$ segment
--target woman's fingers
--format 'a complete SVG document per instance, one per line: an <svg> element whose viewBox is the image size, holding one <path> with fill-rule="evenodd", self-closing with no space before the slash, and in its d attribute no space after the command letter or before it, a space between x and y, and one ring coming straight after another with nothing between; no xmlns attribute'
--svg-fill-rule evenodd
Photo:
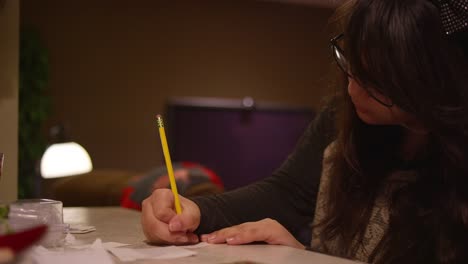
<svg viewBox="0 0 468 264"><path fill-rule="evenodd" d="M201 241L215 244L222 243L226 243L234 245L245 244L258 241L262 241L271 244L284 245L299 248L305 248L302 244L295 239L289 231L276 221L271 219L265 219L255 222L250 222L222 229L209 234L201 235Z"/></svg>
<svg viewBox="0 0 468 264"><path fill-rule="evenodd" d="M265 241L265 233L264 228L266 228L264 220L256 222L249 222L234 226L222 229L214 232L210 234L202 235L201 239L205 242L212 243L235 243L233 238L239 237L235 239L239 244L242 240L244 244L256 241Z"/></svg>
<svg viewBox="0 0 468 264"><path fill-rule="evenodd" d="M182 208L182 214L173 216L170 220L168 224L171 231L176 231L193 232L199 226L200 222L200 217L201 213L198 207L194 202L187 199L181 196L180 195L180 199Z"/></svg>
<svg viewBox="0 0 468 264"><path fill-rule="evenodd" d="M150 204L144 202L142 206L146 209L142 211L141 222L144 227L143 230L144 233L149 242L159 244L178 244L191 243L194 239L191 233L181 232L170 232L169 229L168 224L158 219L155 212Z"/></svg>
<svg viewBox="0 0 468 264"><path fill-rule="evenodd" d="M180 244L195 243L199 241L198 236L191 231L195 230L199 223L199 209L194 203L182 197L180 197L185 206L182 214L177 215L174 209L174 201L172 192L169 190L158 189L148 198L143 201L142 206L141 224L145 235L149 242L159 244Z"/></svg>
<svg viewBox="0 0 468 264"><path fill-rule="evenodd" d="M247 228L236 234L228 235L226 238L226 243L228 244L235 245L246 244L258 241L261 241L268 242L266 238L266 230L263 230L259 228L253 227L249 227L251 228Z"/></svg>
<svg viewBox="0 0 468 264"><path fill-rule="evenodd" d="M148 229L144 229L145 236L146 236L149 242L157 244L178 244L197 243L199 240L197 235L193 233L189 232L173 232L169 231L169 228L167 224L158 220L154 220L149 224L144 221L145 217L142 217L142 223L151 227ZM150 232L147 230L152 230L156 232Z"/></svg>

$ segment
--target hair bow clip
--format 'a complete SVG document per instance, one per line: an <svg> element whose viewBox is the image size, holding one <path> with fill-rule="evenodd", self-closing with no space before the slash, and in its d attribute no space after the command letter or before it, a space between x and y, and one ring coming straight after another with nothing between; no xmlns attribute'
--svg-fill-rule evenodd
<svg viewBox="0 0 468 264"><path fill-rule="evenodd" d="M441 18L443 28L447 35L449 35L462 30L468 27L468 0L437 0Z"/></svg>

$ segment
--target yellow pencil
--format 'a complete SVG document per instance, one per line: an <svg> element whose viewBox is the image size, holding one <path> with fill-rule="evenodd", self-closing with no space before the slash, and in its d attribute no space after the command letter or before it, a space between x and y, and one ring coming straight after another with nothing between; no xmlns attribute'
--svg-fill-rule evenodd
<svg viewBox="0 0 468 264"><path fill-rule="evenodd" d="M170 182L171 189L173 193L176 212L177 214L181 214L182 211L179 199L176 183L175 179L172 165L169 151L166 137L165 133L163 120L160 114L156 116L157 120L157 125L158 125L161 142L162 147L169 178Z"/></svg>

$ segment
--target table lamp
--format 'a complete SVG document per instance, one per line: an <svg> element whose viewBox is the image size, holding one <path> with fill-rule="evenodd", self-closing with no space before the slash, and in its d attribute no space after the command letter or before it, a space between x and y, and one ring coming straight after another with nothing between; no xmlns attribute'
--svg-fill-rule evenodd
<svg viewBox="0 0 468 264"><path fill-rule="evenodd" d="M86 173L91 171L93 167L91 159L87 151L77 142L63 140L65 139L63 126L57 126L52 129L51 134L53 134L56 141L48 147L41 158L40 169L41 176L46 179L76 175Z"/></svg>
<svg viewBox="0 0 468 264"><path fill-rule="evenodd" d="M41 160L40 167L40 171L43 178L53 178L69 176L90 172L93 168L90 156L82 146L75 142L66 142L64 143L59 143L53 144L47 148Z"/></svg>

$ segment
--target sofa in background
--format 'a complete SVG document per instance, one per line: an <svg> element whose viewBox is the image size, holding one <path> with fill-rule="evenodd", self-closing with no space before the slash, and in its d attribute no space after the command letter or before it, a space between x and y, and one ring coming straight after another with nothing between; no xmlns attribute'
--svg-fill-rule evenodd
<svg viewBox="0 0 468 264"><path fill-rule="evenodd" d="M62 201L63 206L121 206L139 210L140 202L132 205L130 202L129 190L134 191L135 183L145 178L147 179L153 177L157 179L151 172L145 173L140 173L124 170L104 169L98 169L88 173L80 175L53 179L43 179L43 198L47 198ZM194 182L181 190L181 194L188 197L213 194L223 192L224 188L218 181L202 181ZM152 187L152 181L148 186ZM218 179L220 177L214 176Z"/></svg>
<svg viewBox="0 0 468 264"><path fill-rule="evenodd" d="M137 174L137 173L131 171L107 169L105 170L94 170L88 173L80 175L53 179L44 179L42 184L43 188L43 197L46 198L62 201L64 206L116 206L120 205L120 201L123 189L127 186L129 180Z"/></svg>

